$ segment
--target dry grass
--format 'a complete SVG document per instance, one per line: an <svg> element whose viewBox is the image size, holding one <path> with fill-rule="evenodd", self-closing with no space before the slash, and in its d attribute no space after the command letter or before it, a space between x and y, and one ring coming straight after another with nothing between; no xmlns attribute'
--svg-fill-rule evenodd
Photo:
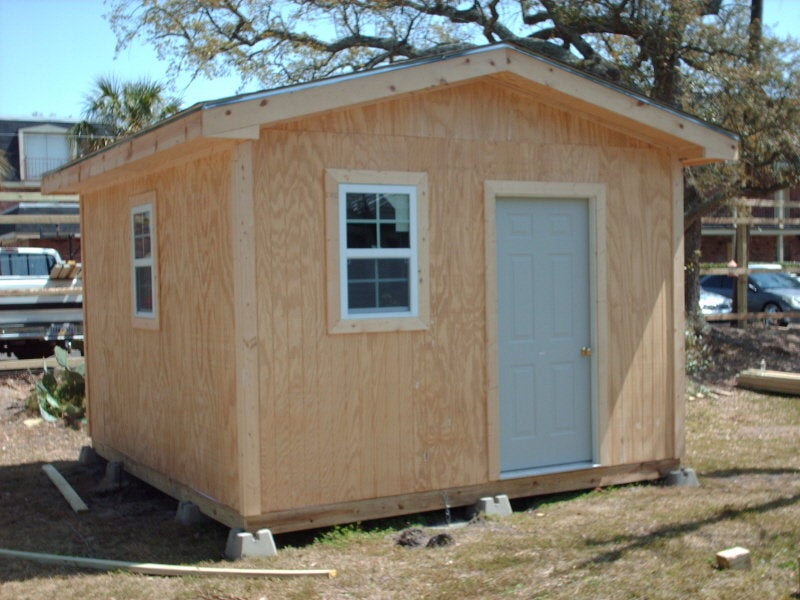
<svg viewBox="0 0 800 600"><path fill-rule="evenodd" d="M449 530L457 544L437 549L399 547L393 542L401 527L395 522L337 529L310 537L278 537L284 547L275 558L244 561L240 566L275 568L337 568L339 575L336 579L256 580L175 579L80 571L0 558L0 598L140 599L161 598L220 600L272 598L428 598L667 599L690 598L727 599L798 598L797 561L800 545L800 400L733 390L722 395L708 393L688 397L688 465L696 469L703 485L698 489L637 485L517 502L512 518L484 521ZM55 438L74 446L73 461L77 454L82 435L43 425L50 443L43 441L41 451L26 462L7 462L9 452L0 455L0 547L118 559L226 566L220 557L227 531L215 524L185 529L174 522L174 502L135 482L117 495L93 496L90 489L100 475L68 462ZM87 515L75 516L39 471L42 460L60 460L58 467L88 499L92 509ZM749 571L720 571L713 568L714 553L737 544L752 550L753 568ZM3 445L15 444L15 435L31 435L18 416L9 416L6 409Z"/></svg>

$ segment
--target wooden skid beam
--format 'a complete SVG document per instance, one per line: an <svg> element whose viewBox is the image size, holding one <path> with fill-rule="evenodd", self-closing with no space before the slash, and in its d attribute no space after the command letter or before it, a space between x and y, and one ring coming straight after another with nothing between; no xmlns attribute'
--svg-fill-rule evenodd
<svg viewBox="0 0 800 600"><path fill-rule="evenodd" d="M676 459L665 460L609 467L602 467L522 478L497 481L465 487L414 493L406 495L341 503L268 513L254 518L247 518L245 529L252 531L267 527L274 533L280 533L429 511L474 504L483 497L505 494L512 499L632 483L639 481L660 479L679 466L680 462Z"/></svg>
<svg viewBox="0 0 800 600"><path fill-rule="evenodd" d="M300 570L264 569L248 569L205 567L160 564L154 563L137 563L124 561L99 559L30 552L5 549L0 549L0 557L24 559L44 563L111 571L121 570L145 575L168 576L263 577L272 577L281 578L303 576L319 576L331 578L336 576L336 571L329 569Z"/></svg>
<svg viewBox="0 0 800 600"><path fill-rule="evenodd" d="M766 392L773 392L781 394L800 396L800 373L796 373L767 370L763 371L756 369L749 369L740 373L737 377L737 386L742 388Z"/></svg>
<svg viewBox="0 0 800 600"><path fill-rule="evenodd" d="M109 461L121 462L127 472L131 474L168 495L180 501L190 501L197 505L202 512L215 520L232 528L245 529L245 521L236 510L217 501L207 495L154 470L140 463L104 444L94 441L93 448L100 456Z"/></svg>
<svg viewBox="0 0 800 600"><path fill-rule="evenodd" d="M218 503L204 494L134 461L104 444L94 442L94 450L107 460L115 460L123 463L126 471L176 499L193 501L204 514L230 527L253 531L268 527L274 534L430 511L473 504L483 497L505 494L512 498L528 497L660 479L680 465L678 458L606 467L600 467L529 477L497 481L463 487L421 492L404 495L347 502L265 513L257 516L242 516L230 507Z"/></svg>

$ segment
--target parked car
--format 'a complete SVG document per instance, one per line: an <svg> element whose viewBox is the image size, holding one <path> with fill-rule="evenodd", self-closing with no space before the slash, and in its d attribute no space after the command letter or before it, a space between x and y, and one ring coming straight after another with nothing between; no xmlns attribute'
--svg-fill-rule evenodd
<svg viewBox="0 0 800 600"><path fill-rule="evenodd" d="M800 282L783 272L770 271L770 272L751 273L748 278L748 312L762 312L775 313L800 310ZM732 299L736 292L735 288L736 278L726 275L708 275L700 278L700 284L703 289L720 294ZM782 323L787 323L788 319L783 319Z"/></svg>
<svg viewBox="0 0 800 600"><path fill-rule="evenodd" d="M733 302L731 298L700 288L699 304L703 315L708 315L731 313Z"/></svg>

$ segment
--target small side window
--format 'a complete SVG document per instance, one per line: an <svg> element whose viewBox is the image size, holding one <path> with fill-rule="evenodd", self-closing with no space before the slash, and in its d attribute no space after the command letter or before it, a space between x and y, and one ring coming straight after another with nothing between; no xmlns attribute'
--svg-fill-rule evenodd
<svg viewBox="0 0 800 600"><path fill-rule="evenodd" d="M158 307L156 223L155 215L154 194L147 194L145 198L137 198L150 200L150 202L139 204L134 203L131 208L131 212L132 300L134 324L148 328L156 328L158 324Z"/></svg>

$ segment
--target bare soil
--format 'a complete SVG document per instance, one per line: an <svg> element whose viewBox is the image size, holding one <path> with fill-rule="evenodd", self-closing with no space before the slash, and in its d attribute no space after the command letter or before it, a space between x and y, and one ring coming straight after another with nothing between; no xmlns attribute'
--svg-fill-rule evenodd
<svg viewBox="0 0 800 600"><path fill-rule="evenodd" d="M708 327L698 342L702 363L696 371L690 370L690 377L700 383L729 387L735 385L735 375L746 369L759 368L763 359L766 369L779 371L800 372L800 328L796 325L785 327L743 329L722 325ZM692 356L691 349L687 349L688 357Z"/></svg>

